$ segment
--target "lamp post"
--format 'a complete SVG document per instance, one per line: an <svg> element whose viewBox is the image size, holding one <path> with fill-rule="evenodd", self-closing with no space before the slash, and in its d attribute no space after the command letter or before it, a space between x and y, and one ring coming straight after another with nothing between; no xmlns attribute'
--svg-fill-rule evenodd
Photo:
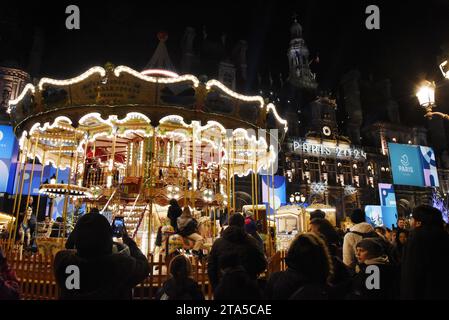
<svg viewBox="0 0 449 320"><path fill-rule="evenodd" d="M299 204L301 205L305 203L306 199L306 197L302 194L299 192L295 192L295 193L290 195L289 199L291 204Z"/></svg>
<svg viewBox="0 0 449 320"><path fill-rule="evenodd" d="M424 109L426 118L431 119L435 115L439 116L445 119L449 120L449 115L444 113L432 111L435 106L436 106L435 101L435 89L436 87L434 82L424 81L419 88L416 93L419 103ZM440 70L445 78L449 80L449 64L448 60L444 60L439 66Z"/></svg>
<svg viewBox="0 0 449 320"><path fill-rule="evenodd" d="M443 75L446 79L449 79L449 64L448 60L444 60L439 66L440 69Z"/></svg>
<svg viewBox="0 0 449 320"><path fill-rule="evenodd" d="M428 81L424 81L421 85L416 93L416 97L417 97L420 105L424 108L425 112L425 117L431 119L435 115L437 115L447 119L449 119L448 115L438 112L433 112L432 110L435 106L435 83Z"/></svg>

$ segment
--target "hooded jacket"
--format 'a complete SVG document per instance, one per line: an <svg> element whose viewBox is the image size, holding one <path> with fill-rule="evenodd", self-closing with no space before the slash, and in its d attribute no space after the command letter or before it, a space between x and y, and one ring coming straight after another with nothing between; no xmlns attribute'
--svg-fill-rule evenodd
<svg viewBox="0 0 449 320"><path fill-rule="evenodd" d="M235 226L230 226L222 232L222 237L217 239L214 243L211 250L208 261L208 276L213 288L216 288L220 279L220 272L221 266L218 264L222 255L232 252L236 253L240 258L242 265L248 274L252 279L256 279L258 274L262 272L266 269L267 263L264 253L259 247L255 239L246 233L243 228Z"/></svg>
<svg viewBox="0 0 449 320"><path fill-rule="evenodd" d="M354 231L358 233L366 234L375 232L373 227L369 223L364 222L353 225L350 230L344 237L343 246L343 260L344 264L350 267L355 267L356 261L355 254L356 250L356 246L359 241L363 239L362 236L350 231Z"/></svg>
<svg viewBox="0 0 449 320"><path fill-rule="evenodd" d="M388 300L397 299L399 291L398 281L399 277L399 271L397 267L391 264L386 254L381 256L366 260L364 263L359 265L360 270L354 277L352 283L352 288L351 292L347 298L353 300ZM377 281L374 279L376 270L366 269L370 266L376 266L378 271ZM376 285L376 281L379 287L368 288L367 284Z"/></svg>
<svg viewBox="0 0 449 320"><path fill-rule="evenodd" d="M138 248L134 241L127 237L122 238L129 249L129 256L124 249L117 253L103 255L96 257L86 258L82 257L74 250L64 250L57 253L54 262L54 270L59 290L59 298L71 300L107 300L132 299L132 289L146 278L150 271L149 265L147 259ZM70 265L74 265L79 267L80 285L79 289L70 289L66 288L66 280L70 274L66 274L66 268Z"/></svg>
<svg viewBox="0 0 449 320"><path fill-rule="evenodd" d="M222 279L214 291L214 300L261 300L262 296L257 281L251 278L248 274L243 266L236 266L238 267L226 268L223 272Z"/></svg>
<svg viewBox="0 0 449 320"><path fill-rule="evenodd" d="M196 282L192 279L188 278L182 287L177 284L174 278L171 278L164 282L163 286L158 291L156 295L156 300L204 300L204 296L200 288Z"/></svg>

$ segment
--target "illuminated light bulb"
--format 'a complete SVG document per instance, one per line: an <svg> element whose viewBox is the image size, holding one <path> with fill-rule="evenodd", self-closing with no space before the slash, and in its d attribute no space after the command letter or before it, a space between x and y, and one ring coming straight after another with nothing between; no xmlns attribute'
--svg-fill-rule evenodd
<svg viewBox="0 0 449 320"><path fill-rule="evenodd" d="M110 175L108 175L107 178L107 188L111 188L112 187L112 183L113 177Z"/></svg>

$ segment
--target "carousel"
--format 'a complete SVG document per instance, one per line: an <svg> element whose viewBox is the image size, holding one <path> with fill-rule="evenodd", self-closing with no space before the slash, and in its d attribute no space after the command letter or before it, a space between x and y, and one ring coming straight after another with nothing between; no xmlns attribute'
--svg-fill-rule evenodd
<svg viewBox="0 0 449 320"><path fill-rule="evenodd" d="M276 162L278 146L287 131L287 122L278 115L276 107L259 96L247 96L236 93L216 80L200 80L192 75L178 75L160 70L139 72L125 66L107 65L103 67L93 67L77 77L65 80L42 78L36 85L28 84L17 99L9 102L9 111L20 148L13 213L17 222L22 209L30 207L32 200L29 189L24 188L24 180L34 181L35 167L53 166L55 173L52 179L45 179L43 167L40 171L40 182L36 209L45 202L47 216L52 217L52 199L63 199L61 247L73 216L82 206L87 213L94 207L110 218L123 217L129 234L134 238L143 252L152 253L157 230L169 224L166 217L169 200L176 199L181 207L189 206L202 225L201 231L209 244L217 234L215 219L208 218L221 211L236 212L235 203L236 178L251 176L253 187L253 205L257 205L258 175L262 172L274 174L272 165ZM10 242L12 245L17 227L11 224ZM279 133L275 135L266 128L271 123ZM31 166L31 171L24 172Z"/></svg>

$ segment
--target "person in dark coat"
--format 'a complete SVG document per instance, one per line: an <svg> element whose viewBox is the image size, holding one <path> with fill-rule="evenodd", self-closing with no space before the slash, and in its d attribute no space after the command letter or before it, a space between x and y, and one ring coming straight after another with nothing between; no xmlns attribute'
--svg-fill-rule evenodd
<svg viewBox="0 0 449 320"><path fill-rule="evenodd" d="M77 231L77 224L76 224L73 230L69 235L66 241L65 246L66 249L75 249L75 238ZM92 208L88 214L100 214L99 210L96 208Z"/></svg>
<svg viewBox="0 0 449 320"><path fill-rule="evenodd" d="M182 214L182 210L178 203L176 199L171 199L169 203L170 205L168 209L167 216L169 218L171 226L172 226L177 234L178 231L177 220Z"/></svg>
<svg viewBox="0 0 449 320"><path fill-rule="evenodd" d="M381 239L377 238L366 238L358 242L356 246L356 255L358 263L358 272L353 279L351 293L346 297L351 300L391 300L397 298L398 294L398 281L399 273L397 268L390 263ZM375 275L371 269L374 265L379 270L377 281L373 278ZM373 286L374 287L368 287L367 283Z"/></svg>
<svg viewBox="0 0 449 320"><path fill-rule="evenodd" d="M266 299L271 300L303 299L322 299L328 297L328 283L332 276L333 272L332 261L325 243L321 237L313 233L305 233L297 236L291 244L285 260L287 265L287 270L273 273L269 278L265 290L265 295Z"/></svg>
<svg viewBox="0 0 449 320"><path fill-rule="evenodd" d="M402 260L401 277L401 299L449 299L449 278L447 275L449 268L449 236L444 230L444 225L441 212L437 209L427 205L421 205L414 208L411 223L412 229L409 235Z"/></svg>
<svg viewBox="0 0 449 320"><path fill-rule="evenodd" d="M136 244L127 234L124 228L123 241L126 249L113 254L113 237L111 225L103 215L97 214L87 214L79 219L76 227L77 231L74 239L76 250L64 250L57 253L54 260L54 271L59 290L59 299L73 299L91 300L104 299L109 300L132 299L132 289L146 278L150 272L149 264L146 258L138 248ZM79 289L66 288L66 281L70 275L66 273L67 267L72 265L77 266L79 270Z"/></svg>
<svg viewBox="0 0 449 320"><path fill-rule="evenodd" d="M257 225L253 218L252 213L248 213L246 218L245 219L245 231L250 235L256 240L259 247L263 252L264 249L264 243L257 231Z"/></svg>
<svg viewBox="0 0 449 320"><path fill-rule="evenodd" d="M0 248L0 300L20 300L20 285L14 271L10 267L4 254Z"/></svg>
<svg viewBox="0 0 449 320"><path fill-rule="evenodd" d="M220 264L220 259L223 255L234 251L239 257L242 265L251 278L251 279L256 280L259 273L265 271L267 264L265 256L263 252L258 245L256 240L245 232L244 227L244 219L242 215L238 213L231 215L229 222L229 226L223 232L221 237L215 240L209 255L208 262L208 276L213 288L217 286L220 279L220 271L222 268Z"/></svg>
<svg viewBox="0 0 449 320"><path fill-rule="evenodd" d="M342 239L336 230L328 220L317 218L319 219L314 219L310 222L311 232L312 232L323 237L325 241L329 251L333 265L333 276L330 280L329 294L331 298L340 298L349 292L351 285L351 273L348 267L342 262Z"/></svg>
<svg viewBox="0 0 449 320"><path fill-rule="evenodd" d="M404 250L407 240L409 234L408 230L404 229L398 229L394 232L396 233L395 241L393 245L393 248L391 252L392 261L391 262L396 265L399 266L401 265L402 258Z"/></svg>
<svg viewBox="0 0 449 320"><path fill-rule="evenodd" d="M170 277L157 292L156 296L156 300L204 300L204 296L198 284L191 278L192 268L190 261L185 255L179 255L171 260L169 268L170 272Z"/></svg>
<svg viewBox="0 0 449 320"><path fill-rule="evenodd" d="M220 271L222 275L218 284L214 291L214 300L258 300L262 299L262 294L257 281L251 277L246 271L242 263L241 257L234 251L222 255L219 262L221 270Z"/></svg>

